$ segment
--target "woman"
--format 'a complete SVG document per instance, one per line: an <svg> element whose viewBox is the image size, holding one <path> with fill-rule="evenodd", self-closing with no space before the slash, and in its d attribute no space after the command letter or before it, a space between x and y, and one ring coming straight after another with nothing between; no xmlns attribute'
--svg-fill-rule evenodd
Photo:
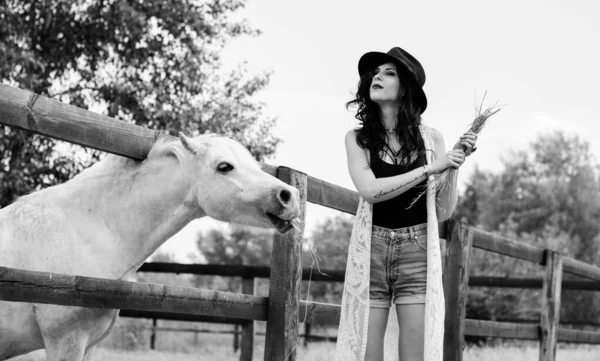
<svg viewBox="0 0 600 361"><path fill-rule="evenodd" d="M441 259L437 223L450 217L457 201L456 180L437 194L433 176L449 168L459 168L475 148L477 136L471 132L464 133L451 151L446 152L443 136L436 130L421 125L421 115L428 105L423 89L425 74L421 64L404 49L394 47L387 53L374 52L366 53L359 61L360 81L355 99L347 104L358 106L356 117L363 126L348 132L345 139L349 172L360 197L360 203L355 220L349 253L336 355L336 360L383 361L384 337L391 303L395 306L399 328L398 350L400 361L442 361L444 308L443 291L441 284ZM418 197L426 189L426 197Z"/></svg>

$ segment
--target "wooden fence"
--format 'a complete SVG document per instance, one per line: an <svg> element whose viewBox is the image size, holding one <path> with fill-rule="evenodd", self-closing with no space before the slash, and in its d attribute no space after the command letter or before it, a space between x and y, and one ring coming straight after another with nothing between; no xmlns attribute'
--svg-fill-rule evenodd
<svg viewBox="0 0 600 361"><path fill-rule="evenodd" d="M440 227L440 236L446 239L444 266L444 287L446 302L444 360L461 360L464 346L464 335L503 337L540 340L540 360L555 360L556 341L600 343L600 333L559 328L559 310L563 271L600 281L600 269L554 252L523 244L451 220ZM267 321L264 359L269 361L294 360L299 319L320 323L339 323L340 305L299 301L299 291L302 277L301 258L301 242L303 230L299 228L284 235L276 235L273 244L269 293L268 297L253 296L248 282L243 294L151 284L36 272L0 267L0 300L76 306L198 315L250 321L245 329L247 335L254 334L252 320ZM0 123L104 151L136 159L143 159L160 133L93 113L16 88L0 84ZM539 326L465 319L465 310L469 273L470 253L472 246L539 264L546 268L546 275L542 281L543 301ZM265 171L298 188L300 192L303 218L307 201L354 215L358 202L357 193L330 183L314 178L290 168L263 165ZM247 338L242 338L241 360L251 360L252 346Z"/></svg>
<svg viewBox="0 0 600 361"><path fill-rule="evenodd" d="M187 274L202 276L238 277L242 279L242 284L246 283L245 292L253 295L257 278L270 278L270 267L262 266L232 265L202 264L183 264L160 262L149 262L142 265L138 272L144 273ZM242 328L242 332L233 329L228 331L217 331L220 333L233 334L233 350L237 352L238 336L243 339L249 337L253 340L254 335L260 335L260 333L253 333L243 332L252 321L218 318L207 316L194 316L125 310L121 310L121 317L147 318L152 319L156 328L156 319L235 324ZM544 282L544 278L515 278L478 275L469 277L468 287L487 287L533 289L542 289ZM302 272L302 280L343 283L345 278L345 270L336 270L322 269L321 273L311 272L311 268L304 268ZM600 282L588 281L563 280L561 288L566 290L593 291L600 291ZM305 323L303 338L305 346L309 340L328 341L335 341L337 337L311 334L311 325L317 324L313 319L312 323ZM504 321L514 325L535 325L540 323L538 319L515 319ZM211 333L210 329L168 329L157 327L157 331L176 331L180 332ZM591 322L569 322L569 326L587 326L600 327L600 324L595 324ZM322 318L320 326L337 326L337 319L328 319ZM584 338L580 340L575 339L568 342L596 343ZM498 334L498 337L513 338L510 333ZM151 340L155 340L156 336L154 331L151 336ZM254 341L246 340L243 342L252 343ZM467 319L467 323L473 321ZM471 335L468 331L465 335Z"/></svg>

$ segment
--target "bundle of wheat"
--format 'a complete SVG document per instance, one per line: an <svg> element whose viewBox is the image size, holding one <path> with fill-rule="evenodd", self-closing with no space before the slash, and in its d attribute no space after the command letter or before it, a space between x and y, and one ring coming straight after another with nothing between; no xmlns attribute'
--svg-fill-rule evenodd
<svg viewBox="0 0 600 361"><path fill-rule="evenodd" d="M482 102L476 110L477 113L475 118L469 127L468 131L479 134L484 127L488 119L502 109L497 104L497 103L483 110L483 103L485 98L485 94ZM436 175L434 179L436 188L436 193L450 186L455 181L458 174L458 169L448 168L441 173ZM423 196L426 192L426 187L412 202L409 207L409 208L413 206L419 198ZM463 151L467 150L463 145Z"/></svg>

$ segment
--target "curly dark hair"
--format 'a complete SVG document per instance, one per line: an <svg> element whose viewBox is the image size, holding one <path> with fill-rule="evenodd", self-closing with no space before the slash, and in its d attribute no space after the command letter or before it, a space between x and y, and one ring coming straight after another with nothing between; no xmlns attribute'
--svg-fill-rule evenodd
<svg viewBox="0 0 600 361"><path fill-rule="evenodd" d="M381 157L386 147L385 134L385 129L381 121L378 104L370 99L370 87L376 70L371 70L363 74L358 83L358 89L354 99L345 104L347 108L354 105L358 107L355 117L362 125L356 129L356 136L357 142L360 147L369 151L371 160L375 157ZM398 67L398 74L401 83L401 87L404 91L399 109L396 130L396 134L402 146L400 150L400 163L405 164L414 154L421 155L425 150L425 145L419 130L421 119L422 110L415 100L416 96L414 89L419 86L410 73L402 67Z"/></svg>

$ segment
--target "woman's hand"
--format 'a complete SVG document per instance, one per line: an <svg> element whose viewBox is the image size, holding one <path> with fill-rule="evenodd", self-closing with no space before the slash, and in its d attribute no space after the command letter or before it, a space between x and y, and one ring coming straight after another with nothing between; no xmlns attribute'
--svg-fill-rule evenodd
<svg viewBox="0 0 600 361"><path fill-rule="evenodd" d="M452 168L456 169L460 167L464 163L465 159L465 154L462 150L458 149L454 149L449 151L443 156L431 163L429 167L431 174L437 174L442 172L448 168Z"/></svg>
<svg viewBox="0 0 600 361"><path fill-rule="evenodd" d="M463 134L459 139L459 140L455 145L453 149L456 150L463 150L465 155L468 156L472 154L476 149L477 134L470 131Z"/></svg>

